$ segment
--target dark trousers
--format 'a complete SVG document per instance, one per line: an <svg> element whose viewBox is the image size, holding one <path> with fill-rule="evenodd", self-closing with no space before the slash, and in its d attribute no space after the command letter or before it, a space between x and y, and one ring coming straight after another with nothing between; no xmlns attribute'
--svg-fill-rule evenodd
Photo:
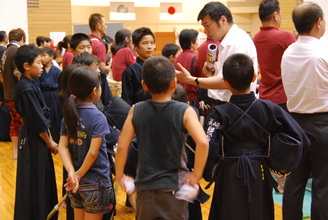
<svg viewBox="0 0 328 220"><path fill-rule="evenodd" d="M311 216L312 220L328 220L328 141L328 113L302 114L291 113L292 117L297 121L304 130L306 132L314 136L315 138L310 147L305 151L301 161L297 169L287 177L284 190L283 203L283 220L302 220L302 208L306 184L311 174L313 179L312 184L312 193Z"/></svg>

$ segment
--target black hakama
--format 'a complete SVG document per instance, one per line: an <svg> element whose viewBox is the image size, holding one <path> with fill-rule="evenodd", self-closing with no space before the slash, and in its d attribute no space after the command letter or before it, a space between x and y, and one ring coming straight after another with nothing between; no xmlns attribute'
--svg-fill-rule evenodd
<svg viewBox="0 0 328 220"><path fill-rule="evenodd" d="M253 93L241 95L232 95L229 103L215 107L207 119L206 126L206 130L210 143L210 148L208 160L204 172L204 178L210 181L211 172L214 165L219 161L219 166L216 178L209 218L211 220L274 220L274 206L272 193L273 187L276 183L273 179L269 169L264 161L265 155L267 155L268 143L268 136L266 131L271 134L277 132L283 132L307 141L309 141L302 129L292 117L279 106L267 100L257 100L247 113L248 117L241 117L243 111L246 111L256 98ZM222 151L222 137L224 133L224 151ZM222 157L225 152L225 158ZM258 123L261 127L257 126Z"/></svg>
<svg viewBox="0 0 328 220"><path fill-rule="evenodd" d="M23 117L23 127L20 133L19 140L18 158L17 165L16 190L14 220L29 220L44 219L57 203L57 195L55 174L53 161L51 153L49 153L45 143L39 134L50 129L50 122L45 112L46 106L39 88L35 85L33 81L23 75L15 90L15 105L18 112ZM51 219L58 219L56 215Z"/></svg>

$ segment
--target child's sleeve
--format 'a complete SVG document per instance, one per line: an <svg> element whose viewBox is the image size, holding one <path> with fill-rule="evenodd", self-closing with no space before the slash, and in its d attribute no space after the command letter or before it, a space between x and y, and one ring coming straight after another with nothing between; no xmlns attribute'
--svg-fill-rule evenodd
<svg viewBox="0 0 328 220"><path fill-rule="evenodd" d="M110 134L109 129L106 117L102 114L104 113L99 112L99 116L94 118L95 122L92 131L92 138L103 137L105 137L105 135Z"/></svg>
<svg viewBox="0 0 328 220"><path fill-rule="evenodd" d="M205 125L205 130L207 137L209 141L209 152L207 162L205 167L203 176L206 181L211 181L212 179L212 175L213 169L218 162L220 157L220 152L222 139L222 135L219 130L219 128L222 124L221 116L217 110L213 109L209 116L207 117Z"/></svg>
<svg viewBox="0 0 328 220"><path fill-rule="evenodd" d="M38 95L35 91L31 90L28 90L24 92L19 96L19 99L16 99L15 102L16 108L21 110L20 113L24 121L28 127L38 134L48 130L50 127L50 121L46 116L43 109L42 108L39 101Z"/></svg>

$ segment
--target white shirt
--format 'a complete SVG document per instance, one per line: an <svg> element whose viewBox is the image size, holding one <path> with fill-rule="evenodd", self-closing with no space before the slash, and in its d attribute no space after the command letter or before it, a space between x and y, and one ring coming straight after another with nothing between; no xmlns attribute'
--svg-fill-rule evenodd
<svg viewBox="0 0 328 220"><path fill-rule="evenodd" d="M283 85L287 96L287 107L290 112L299 113L311 113L328 112L328 46L320 40L314 37L308 36L299 36L298 40L287 48L282 58L281 68Z"/></svg>
<svg viewBox="0 0 328 220"><path fill-rule="evenodd" d="M248 55L252 59L255 73L257 74L258 70L257 51L252 39L245 31L239 28L235 23L230 29L223 39L219 46L219 51L218 60L216 63L216 75L222 78L222 68L225 60L231 55L237 53L242 53ZM214 99L227 102L232 94L229 90L208 90L208 96ZM255 82L251 84L251 91L256 91L256 79Z"/></svg>

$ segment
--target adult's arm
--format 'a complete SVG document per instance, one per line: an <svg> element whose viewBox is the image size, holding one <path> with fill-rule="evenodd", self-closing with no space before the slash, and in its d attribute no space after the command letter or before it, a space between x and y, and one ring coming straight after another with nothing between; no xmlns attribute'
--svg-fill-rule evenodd
<svg viewBox="0 0 328 220"><path fill-rule="evenodd" d="M207 77L195 77L190 74L182 65L178 63L177 65L180 67L181 71L176 71L177 79L182 82L192 85L207 89L228 89L225 85L224 81L221 77L217 76ZM198 86L196 80L196 78L198 81Z"/></svg>

